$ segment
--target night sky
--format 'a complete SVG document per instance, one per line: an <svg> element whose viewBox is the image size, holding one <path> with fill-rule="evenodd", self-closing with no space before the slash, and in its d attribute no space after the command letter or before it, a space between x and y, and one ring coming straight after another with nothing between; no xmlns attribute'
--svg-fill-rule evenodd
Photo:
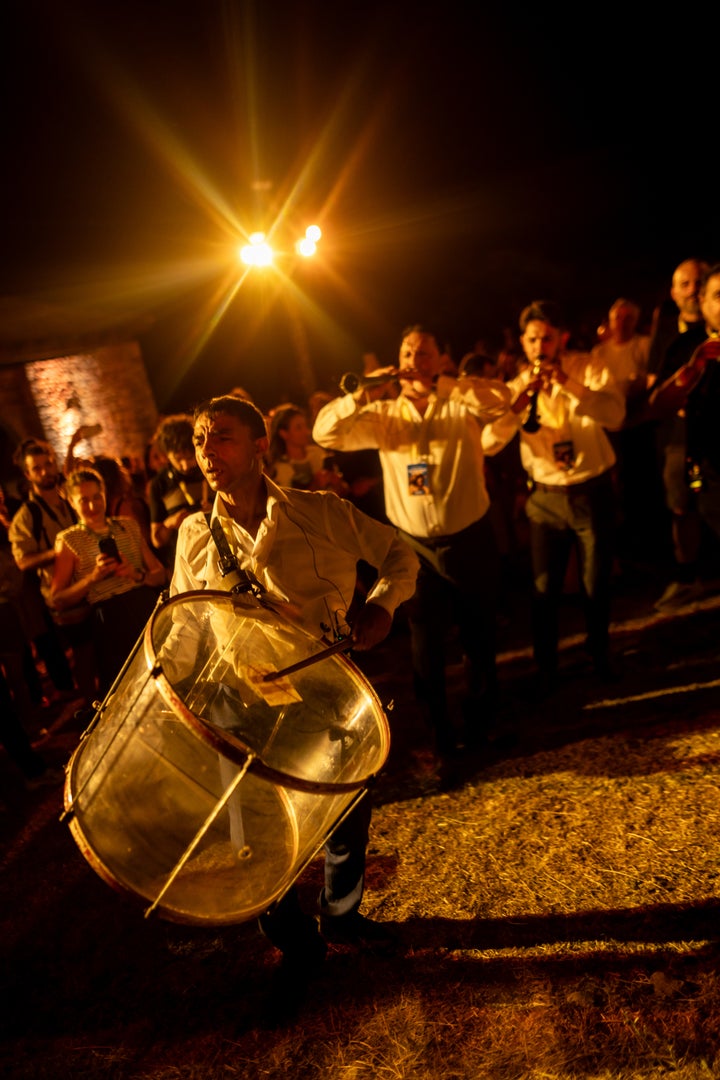
<svg viewBox="0 0 720 1080"><path fill-rule="evenodd" d="M160 409L186 408L199 398L243 384L263 407L302 393L298 357L309 353L317 384L331 389L342 371L360 369L364 351L392 363L401 327L417 320L433 325L458 358L482 338L491 346L529 300L547 296L564 303L578 339L593 328L618 294L637 298L647 321L676 263L691 254L720 258L715 139L717 120L710 91L715 30L698 16L694 26L623 4L574 8L446 3L272 3L90 0L46 3L9 4L3 36L4 161L0 295L28 296L62 304L91 301L128 316L150 314L155 324L140 338ZM274 223L280 273L241 277L234 250L254 228L268 231ZM303 264L291 251L294 238L315 220L325 231L317 259Z"/></svg>

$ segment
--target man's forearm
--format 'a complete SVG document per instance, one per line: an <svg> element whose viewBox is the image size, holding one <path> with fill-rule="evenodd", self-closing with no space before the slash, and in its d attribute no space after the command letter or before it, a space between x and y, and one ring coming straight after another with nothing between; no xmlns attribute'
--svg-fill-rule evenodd
<svg viewBox="0 0 720 1080"><path fill-rule="evenodd" d="M312 433L313 440L324 448L345 451L374 448L378 446L375 414L365 412L353 395L348 394L329 403L318 413Z"/></svg>
<svg viewBox="0 0 720 1080"><path fill-rule="evenodd" d="M19 557L16 555L15 560L18 567L21 571L40 569L53 565L55 558L55 551L51 549L46 551L24 554Z"/></svg>

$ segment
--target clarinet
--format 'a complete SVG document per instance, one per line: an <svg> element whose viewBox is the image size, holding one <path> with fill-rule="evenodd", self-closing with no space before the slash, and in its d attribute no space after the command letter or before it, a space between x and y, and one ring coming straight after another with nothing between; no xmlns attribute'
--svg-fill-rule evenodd
<svg viewBox="0 0 720 1080"><path fill-rule="evenodd" d="M541 425L538 416L538 406L539 390L529 391L530 401L530 408L527 416L521 428L528 433L535 433L539 430ZM533 363L531 377L536 378L540 373L545 357L541 354Z"/></svg>

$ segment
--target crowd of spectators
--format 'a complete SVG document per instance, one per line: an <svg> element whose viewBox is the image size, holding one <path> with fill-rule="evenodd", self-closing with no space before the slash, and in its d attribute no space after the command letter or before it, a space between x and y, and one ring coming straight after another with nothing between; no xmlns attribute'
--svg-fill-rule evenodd
<svg viewBox="0 0 720 1080"><path fill-rule="evenodd" d="M669 299L646 317L645 333L639 332L643 313L631 298L614 301L591 349L572 350L570 329L556 306L542 301L525 307L517 333L495 352L482 343L457 360L432 329L418 325L403 332L399 361L383 367L375 357L364 358L365 375L381 372L348 395L316 391L306 403L279 400L266 410L269 443L265 471L281 487L333 491L371 516L394 525L422 560L417 593L408 610L417 693L428 707L440 754L456 749L446 720L444 644L448 621L458 624L469 672L465 738L468 744L489 732L496 703L494 624L508 566L528 561L535 656L548 693L557 674L558 602L573 551L588 621L588 644L598 674L615 677L607 642L612 576L642 560L668 567L668 579L654 606L669 612L696 601L713 587L714 542L720 534L720 462L716 400L720 390L714 362L720 326L720 268L688 258L673 273ZM172 572L178 531L188 514L212 509L212 496L195 460L192 414L163 416L141 467L100 454L78 459L75 450L89 429L77 430L61 469L51 446L39 435L20 444L15 459L22 482L22 501L0 497L0 713L4 717L0 738L30 786L57 781L24 735L29 715L52 699L75 697L81 710L106 693ZM124 634L110 651L103 627L122 599ZM361 565L358 589L371 587ZM250 397L240 386L232 394Z"/></svg>

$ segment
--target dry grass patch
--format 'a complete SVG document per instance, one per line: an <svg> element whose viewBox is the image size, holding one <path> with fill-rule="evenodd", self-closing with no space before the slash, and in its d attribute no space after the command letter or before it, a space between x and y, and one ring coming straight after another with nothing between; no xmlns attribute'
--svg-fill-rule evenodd
<svg viewBox="0 0 720 1080"><path fill-rule="evenodd" d="M0 894L3 901L5 1061L14 1080L43 1080L71 1074L75 1080L417 1080L701 1080L720 1075L720 997L718 933L720 910L720 725L706 716L645 725L642 733L616 732L486 765L450 791L426 783L424 796L385 801L374 813L364 911L397 926L400 940L394 955L374 955L334 946L300 1021L281 1031L261 1027L261 1008L277 956L251 925L218 929L175 927L142 917L142 907L111 892L84 863L64 829L45 811L20 831L6 851ZM316 862L300 883L307 904L316 896L322 870Z"/></svg>

